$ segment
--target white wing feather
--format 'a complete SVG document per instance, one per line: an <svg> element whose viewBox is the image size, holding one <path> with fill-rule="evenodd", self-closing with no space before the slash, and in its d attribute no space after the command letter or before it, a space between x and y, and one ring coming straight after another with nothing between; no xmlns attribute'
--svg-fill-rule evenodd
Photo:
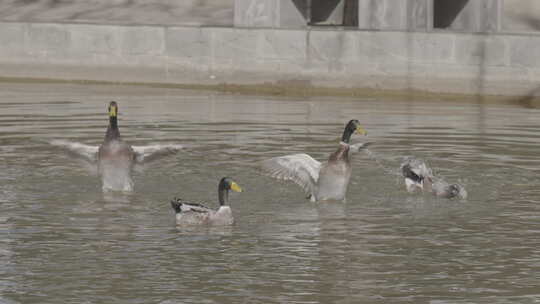
<svg viewBox="0 0 540 304"><path fill-rule="evenodd" d="M99 147L97 146L86 145L81 143L62 140L54 140L50 142L51 145L61 147L79 156L84 158L89 161L93 162L97 160L97 154Z"/></svg>
<svg viewBox="0 0 540 304"><path fill-rule="evenodd" d="M300 186L308 194L313 194L316 188L319 172L321 167L321 163L310 156L302 153L303 154L296 154L272 158L261 162L261 169L270 176L278 179L287 180L291 180Z"/></svg>
<svg viewBox="0 0 540 304"><path fill-rule="evenodd" d="M157 145L139 146L132 146L135 153L137 162L148 162L159 158L165 156L173 154L182 149L183 145L171 144L155 144ZM63 140L53 140L49 144L63 148L89 161L93 162L97 161L97 154L100 146L93 146L80 143Z"/></svg>
<svg viewBox="0 0 540 304"><path fill-rule="evenodd" d="M183 148L183 145L171 144L155 144L157 145L139 146L132 146L135 153L137 162L148 162L160 158L160 157L170 155L175 153Z"/></svg>

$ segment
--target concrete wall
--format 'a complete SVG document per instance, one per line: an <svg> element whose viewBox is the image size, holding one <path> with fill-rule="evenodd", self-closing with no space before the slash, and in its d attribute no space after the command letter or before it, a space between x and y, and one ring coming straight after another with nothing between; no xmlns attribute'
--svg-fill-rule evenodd
<svg viewBox="0 0 540 304"><path fill-rule="evenodd" d="M173 26L229 26L233 25L235 3L249 1L254 3L259 0L115 0L71 0L67 1L39 0L1 0L0 5L0 22L39 22L62 23L90 23L97 24L152 25L157 24ZM503 0L502 25L504 31L523 32L540 31L540 0ZM383 4L401 5L396 3L403 0L357 0L364 5L371 3L377 6L378 11L374 12L372 19L384 18L383 13L396 14L390 10L383 8ZM308 0L286 0L299 6ZM333 2L338 0L310 0L311 3L320 2ZM445 1L458 3L465 0L446 0ZM372 28L374 24L368 25L363 28ZM306 8L296 9L303 13ZM364 17L364 24L370 19ZM420 3L424 0L413 0L415 2ZM390 25L395 21L389 19ZM292 13L291 18L297 18ZM469 0L471 1L482 2L477 0Z"/></svg>
<svg viewBox="0 0 540 304"><path fill-rule="evenodd" d="M503 19L502 26L505 31L523 32L540 31L540 1L536 0L503 0Z"/></svg>
<svg viewBox="0 0 540 304"><path fill-rule="evenodd" d="M503 5L501 0L438 0L433 2L434 18L434 27L447 29L457 31L480 32L497 32L501 30L502 14Z"/></svg>
<svg viewBox="0 0 540 304"><path fill-rule="evenodd" d="M233 16L234 0L106 0L0 0L0 21L19 22L46 22L71 23L118 24L131 25L129 24L148 25L160 24L165 25L198 25L233 26Z"/></svg>
<svg viewBox="0 0 540 304"><path fill-rule="evenodd" d="M101 25L18 23L0 23L0 77L31 77L35 78L99 80L117 82L145 82L195 84L289 84L341 88L416 89L437 92L505 94L510 95L527 95L535 91L540 84L540 36L522 35L480 35L476 34L324 30L293 30L205 27L121 26Z"/></svg>
<svg viewBox="0 0 540 304"><path fill-rule="evenodd" d="M292 28L303 28L307 26L306 16L307 12L307 8L303 7L297 7L298 4L292 1L260 0L235 0L234 17L234 25L237 27Z"/></svg>
<svg viewBox="0 0 540 304"><path fill-rule="evenodd" d="M358 21L360 29L377 30L392 30L425 31L431 29L433 17L431 11L432 0L402 0L398 1L392 0L359 0L358 9Z"/></svg>

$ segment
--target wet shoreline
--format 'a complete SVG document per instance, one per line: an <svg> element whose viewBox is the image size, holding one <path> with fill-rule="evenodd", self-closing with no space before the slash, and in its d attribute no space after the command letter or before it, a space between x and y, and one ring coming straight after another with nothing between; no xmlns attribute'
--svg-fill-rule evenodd
<svg viewBox="0 0 540 304"><path fill-rule="evenodd" d="M55 79L20 77L0 77L0 83L31 84L67 84L97 86L120 86L162 89L168 89L189 90L205 92L205 91L229 94L238 94L248 96L264 96L299 97L324 97L367 99L383 99L387 101L397 100L395 101L411 100L440 102L471 103L519 105L528 108L540 108L540 96L513 96L440 93L416 90L388 90L365 88L344 88L322 87L305 86L284 82L277 84L242 85L226 84L192 84L145 82L132 82L67 79Z"/></svg>

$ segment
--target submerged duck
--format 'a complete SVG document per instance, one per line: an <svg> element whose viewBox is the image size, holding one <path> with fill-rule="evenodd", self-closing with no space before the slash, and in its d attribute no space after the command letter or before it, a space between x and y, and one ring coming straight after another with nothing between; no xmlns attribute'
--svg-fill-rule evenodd
<svg viewBox="0 0 540 304"><path fill-rule="evenodd" d="M128 144L122 141L118 126L118 105L115 101L111 101L108 108L109 118L109 123L103 143L99 146L97 156L98 166L98 170L102 178L103 186L103 190L132 191L133 187L133 183L131 179L131 173L136 159L136 155L132 147Z"/></svg>
<svg viewBox="0 0 540 304"><path fill-rule="evenodd" d="M368 146L371 143L363 143L350 145L350 138L354 132L364 135L368 134L359 124L359 120L350 120L345 127L337 150L330 155L327 162L322 163L303 153L277 157L266 160L261 163L262 170L272 177L284 180L291 180L303 188L311 201L334 200L345 200L347 189L352 171L350 161L350 155Z"/></svg>
<svg viewBox="0 0 540 304"><path fill-rule="evenodd" d="M218 186L218 198L220 207L217 209L213 209L197 203L190 203L181 199L175 198L170 202L172 207L176 213L176 221L177 225L232 225L234 221L231 208L228 204L228 198L229 190L237 192L243 192L239 185L228 177L222 177Z"/></svg>
<svg viewBox="0 0 540 304"><path fill-rule="evenodd" d="M434 176L431 169L427 166L425 162L413 157L408 157L401 165L402 176L404 176L406 188L409 193L413 193L419 191L431 192L433 194L438 197L447 198L451 198L458 197L464 200L467 196L467 193L464 187L458 184L449 184L445 181Z"/></svg>

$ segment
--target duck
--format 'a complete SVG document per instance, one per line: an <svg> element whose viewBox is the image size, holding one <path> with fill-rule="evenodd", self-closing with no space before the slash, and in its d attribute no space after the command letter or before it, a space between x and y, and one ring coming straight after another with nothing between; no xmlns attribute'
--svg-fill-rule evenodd
<svg viewBox="0 0 540 304"><path fill-rule="evenodd" d="M350 160L352 154L368 147L372 143L368 142L351 145L350 141L352 134L357 133L366 136L367 132L360 125L359 120L353 119L347 123L342 134L341 140L336 150L329 157L327 161L322 163L316 160L307 154L302 153L276 157L262 161L260 165L262 172L274 178L282 180L291 180L302 188L307 196L306 198L313 202L320 201L345 201L347 189L350 179L352 171Z"/></svg>
<svg viewBox="0 0 540 304"><path fill-rule="evenodd" d="M450 184L440 178L434 176L431 169L427 166L425 162L414 157L407 157L401 165L401 171L405 181L406 190L410 193L420 192L424 191L427 192L431 192L434 196L442 198L456 198L467 199L467 192L463 185L457 184Z"/></svg>
<svg viewBox="0 0 540 304"><path fill-rule="evenodd" d="M424 185L432 184L433 175L431 169L421 160L411 157L407 157L401 165L400 168L405 181L406 190L411 193L424 190Z"/></svg>
<svg viewBox="0 0 540 304"><path fill-rule="evenodd" d="M98 171L102 178L103 190L122 191L132 191L133 187L133 183L131 178L131 174L136 158L136 154L132 146L122 140L118 125L118 118L119 108L117 102L111 101L108 107L109 123L103 143L98 147L97 155Z"/></svg>
<svg viewBox="0 0 540 304"><path fill-rule="evenodd" d="M78 142L56 139L49 142L51 145L59 147L68 151L70 155L84 161L83 165L87 168L91 174L98 173L101 179L103 192L115 191L118 192L132 192L134 184L131 178L132 171L142 172L147 164L152 162L177 153L185 147L181 144L167 143L152 144L141 146L130 145L122 140L119 129L118 124L119 107L117 101L111 101L108 105L107 111L109 120L107 129L103 141L98 145L90 145Z"/></svg>
<svg viewBox="0 0 540 304"><path fill-rule="evenodd" d="M219 207L217 210L198 203L191 203L179 198L174 198L170 203L176 215L176 224L180 226L187 225L230 225L234 224L233 214L228 201L229 191L242 192L241 187L229 177L223 177L218 184L218 195Z"/></svg>

